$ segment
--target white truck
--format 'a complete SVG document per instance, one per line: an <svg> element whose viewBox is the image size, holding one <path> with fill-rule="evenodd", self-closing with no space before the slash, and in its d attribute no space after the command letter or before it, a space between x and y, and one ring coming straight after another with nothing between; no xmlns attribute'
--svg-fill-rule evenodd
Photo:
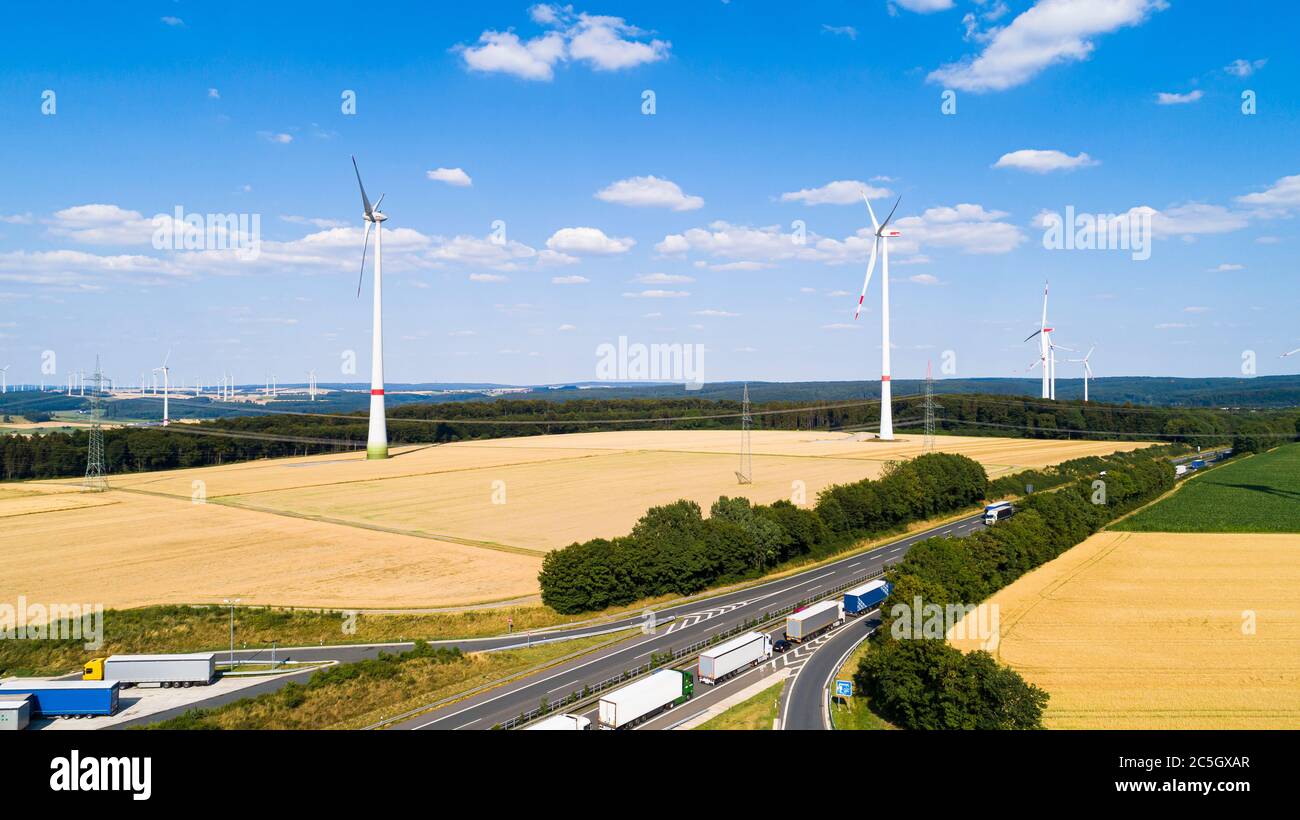
<svg viewBox="0 0 1300 820"><path fill-rule="evenodd" d="M693 695L693 676L688 672L670 669L663 669L602 697L599 702L598 724L600 729L621 729L660 711L688 700Z"/></svg>
<svg viewBox="0 0 1300 820"><path fill-rule="evenodd" d="M580 715L566 714L559 714L541 720L525 726L524 730L588 730L591 722L589 718Z"/></svg>
<svg viewBox="0 0 1300 820"><path fill-rule="evenodd" d="M87 662L83 671L83 680L120 681L124 686L146 683L157 683L164 687L188 687L196 685L208 685L215 677L215 652L202 653L141 655L115 655L104 658L97 658Z"/></svg>
<svg viewBox="0 0 1300 820"><path fill-rule="evenodd" d="M842 600L835 599L821 602L807 607L788 616L786 626L786 639L795 642L799 642L811 637L842 621L844 617Z"/></svg>
<svg viewBox="0 0 1300 820"><path fill-rule="evenodd" d="M752 631L714 647L704 650L699 657L699 679L701 683L712 685L742 669L750 668L770 658L773 650L770 636L762 632Z"/></svg>

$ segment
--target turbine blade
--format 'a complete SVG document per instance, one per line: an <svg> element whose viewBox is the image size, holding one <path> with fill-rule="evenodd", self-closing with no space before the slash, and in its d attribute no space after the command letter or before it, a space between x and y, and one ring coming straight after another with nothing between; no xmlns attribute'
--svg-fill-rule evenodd
<svg viewBox="0 0 1300 820"><path fill-rule="evenodd" d="M1031 334L1022 341L1026 342L1038 336L1042 333L1042 330L1037 330Z"/></svg>
<svg viewBox="0 0 1300 820"><path fill-rule="evenodd" d="M377 201L373 204L373 210L378 211L386 194L381 192L381 195Z"/></svg>
<svg viewBox="0 0 1300 820"><path fill-rule="evenodd" d="M363 252L359 274L357 293L357 297L359 298L362 283L364 276L364 272L366 253L368 246L368 238L373 222L367 222L364 235L363 244Z"/></svg>
<svg viewBox="0 0 1300 820"><path fill-rule="evenodd" d="M869 284L872 277L877 257L877 251L880 240L877 235L873 243L869 264L866 273L859 301L854 316L855 322L860 314Z"/></svg>
<svg viewBox="0 0 1300 820"><path fill-rule="evenodd" d="M354 155L353 154L352 159L361 194L363 201L364 211L367 216L371 215L373 211L372 207L365 192Z"/></svg>
<svg viewBox="0 0 1300 820"><path fill-rule="evenodd" d="M867 206L872 223L874 231L879 232L880 227L865 191L861 191L861 194Z"/></svg>
<svg viewBox="0 0 1300 820"><path fill-rule="evenodd" d="M901 202L901 194L896 200L896 202L883 224L880 226L879 230L881 230L888 225Z"/></svg>

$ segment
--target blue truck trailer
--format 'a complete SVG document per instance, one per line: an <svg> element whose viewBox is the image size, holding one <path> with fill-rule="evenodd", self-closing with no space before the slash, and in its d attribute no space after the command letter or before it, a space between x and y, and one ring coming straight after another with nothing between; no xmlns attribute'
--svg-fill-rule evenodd
<svg viewBox="0 0 1300 820"><path fill-rule="evenodd" d="M884 580L878 579L846 591L843 600L843 608L846 615L856 615L873 609L886 599L892 591L892 585Z"/></svg>
<svg viewBox="0 0 1300 820"><path fill-rule="evenodd" d="M32 681L12 680L0 683L0 701L8 695L29 695L32 717L72 717L113 715L118 710L120 685L118 681Z"/></svg>

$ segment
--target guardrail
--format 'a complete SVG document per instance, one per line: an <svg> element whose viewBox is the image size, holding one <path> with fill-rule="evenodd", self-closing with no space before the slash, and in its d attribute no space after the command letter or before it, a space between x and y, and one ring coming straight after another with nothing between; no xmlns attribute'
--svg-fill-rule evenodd
<svg viewBox="0 0 1300 820"><path fill-rule="evenodd" d="M677 650L669 650L663 653L652 653L650 661L635 668L583 688L553 702L545 700L536 708L497 724L492 728L507 730L517 728L547 715L592 702L601 693L661 668L671 666L683 659L696 656L703 650L726 639L769 623L807 605L884 575L885 570L881 568L786 607L764 613L761 617L747 620L736 626Z"/></svg>

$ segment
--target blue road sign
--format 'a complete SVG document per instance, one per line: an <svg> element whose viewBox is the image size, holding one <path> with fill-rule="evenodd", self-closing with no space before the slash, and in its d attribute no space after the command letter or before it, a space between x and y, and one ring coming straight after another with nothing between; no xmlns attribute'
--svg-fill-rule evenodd
<svg viewBox="0 0 1300 820"><path fill-rule="evenodd" d="M851 680L841 680L837 679L835 682L835 692L836 696L845 697L851 697L853 694L853 684Z"/></svg>

